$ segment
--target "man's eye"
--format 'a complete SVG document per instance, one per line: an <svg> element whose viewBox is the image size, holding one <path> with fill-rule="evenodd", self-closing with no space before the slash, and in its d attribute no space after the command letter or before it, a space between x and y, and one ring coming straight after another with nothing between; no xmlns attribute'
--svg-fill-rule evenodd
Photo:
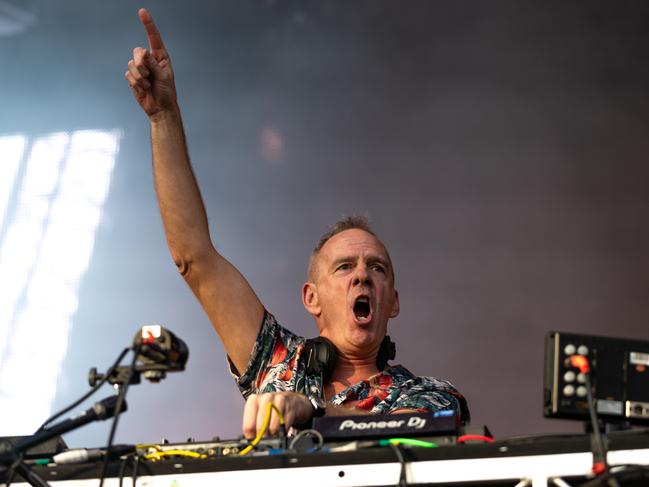
<svg viewBox="0 0 649 487"><path fill-rule="evenodd" d="M340 264L337 268L337 270L347 270L351 268L351 264L347 263L343 263L345 264Z"/></svg>
<svg viewBox="0 0 649 487"><path fill-rule="evenodd" d="M372 269L376 271L384 273L386 272L384 266L383 266L379 264L375 264L371 266Z"/></svg>

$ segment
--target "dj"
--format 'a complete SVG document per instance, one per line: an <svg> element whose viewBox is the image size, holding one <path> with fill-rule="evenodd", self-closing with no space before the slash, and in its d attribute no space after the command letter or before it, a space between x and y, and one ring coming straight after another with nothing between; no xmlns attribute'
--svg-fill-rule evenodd
<svg viewBox="0 0 649 487"><path fill-rule="evenodd" d="M320 240L310 259L307 282L302 289L303 304L318 326L319 334L334 345L338 356L328 377L306 372L305 340L284 329L264 307L246 280L235 267L216 251L210 238L205 210L190 163L175 88L171 60L149 12L141 8L139 17L147 33L150 49L135 47L125 75L136 100L149 118L151 129L154 181L167 240L173 260L203 307L226 349L232 372L246 400L243 417L243 433L248 438L254 437L262 424L268 402L272 402L284 415L287 427L306 423L315 415L341 415L377 413L393 413L455 409L468 421L466 401L449 382L426 377L417 377L402 366L385 366L389 355L389 340L384 340L388 321L399 313L399 301L391 259L386 248L371 231L363 218L349 218L340 222ZM280 424L274 413L269 428L270 435L277 433Z"/></svg>

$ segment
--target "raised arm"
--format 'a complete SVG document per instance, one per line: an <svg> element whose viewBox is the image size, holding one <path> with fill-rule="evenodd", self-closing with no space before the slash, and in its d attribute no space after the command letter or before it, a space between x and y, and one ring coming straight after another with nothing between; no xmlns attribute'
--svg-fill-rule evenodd
<svg viewBox="0 0 649 487"><path fill-rule="evenodd" d="M148 37L149 49L135 47L125 75L134 97L150 120L154 183L167 241L171 255L181 274L197 297L222 341L231 360L241 373L245 369L263 317L263 305L241 273L215 250L210 237L206 213L190 162L177 98L171 61L160 34L150 14L143 8L137 12Z"/></svg>

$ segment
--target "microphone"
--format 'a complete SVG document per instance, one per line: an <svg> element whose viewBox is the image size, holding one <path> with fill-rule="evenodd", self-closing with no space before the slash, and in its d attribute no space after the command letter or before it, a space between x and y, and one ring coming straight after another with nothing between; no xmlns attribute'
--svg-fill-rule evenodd
<svg viewBox="0 0 649 487"><path fill-rule="evenodd" d="M11 449L5 447L5 451L0 451L0 458L8 454L16 454L27 450L50 439L78 428L94 421L108 419L118 414L127 410L126 402L122 401L121 411L116 411L117 396L111 396L96 403L90 408L79 415L69 419L64 420L31 436L19 442ZM2 449L2 445L0 445L0 450Z"/></svg>

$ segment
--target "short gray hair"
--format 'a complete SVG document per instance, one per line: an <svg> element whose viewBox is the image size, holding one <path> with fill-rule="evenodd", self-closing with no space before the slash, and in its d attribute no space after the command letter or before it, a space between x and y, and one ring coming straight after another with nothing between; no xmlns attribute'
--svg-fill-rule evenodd
<svg viewBox="0 0 649 487"><path fill-rule="evenodd" d="M326 233L322 235L313 251L314 254L319 252L327 241L337 234L350 229L360 229L376 237L376 235L370 228L369 220L366 216L352 215L353 216L348 216L336 222Z"/></svg>
<svg viewBox="0 0 649 487"><path fill-rule="evenodd" d="M358 229L366 232L378 239L377 235L371 229L368 217L359 215L351 215L343 218L330 227L328 231L321 236L310 257L308 268L308 279L312 281L315 279L315 259L322 248L332 237L344 231L354 229ZM394 278L394 272L392 268L392 274ZM389 254L388 255L388 259L390 259Z"/></svg>

